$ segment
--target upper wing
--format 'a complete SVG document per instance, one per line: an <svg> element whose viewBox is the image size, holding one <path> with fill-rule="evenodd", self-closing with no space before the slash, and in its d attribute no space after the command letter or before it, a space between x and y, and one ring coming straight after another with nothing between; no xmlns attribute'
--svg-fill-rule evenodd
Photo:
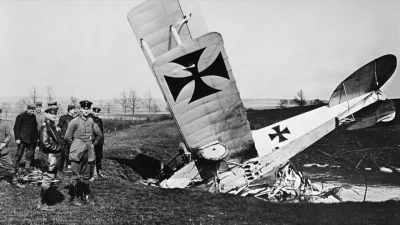
<svg viewBox="0 0 400 225"><path fill-rule="evenodd" d="M177 46L177 41L171 31L171 25L177 32L182 42L184 42L200 36L206 33L207 29L198 4L195 0L150 0L142 3L131 10L128 14L128 19L137 39L143 48L141 40L145 41L149 47L155 59L156 58ZM151 61L148 52L143 51L150 65Z"/></svg>
<svg viewBox="0 0 400 225"><path fill-rule="evenodd" d="M350 100L370 92L379 90L390 78L393 74L396 68L397 64L397 58L393 55L389 54L378 58L370 62L359 69L353 73L342 82L338 86L333 92L330 98L329 105L330 107Z"/></svg>
<svg viewBox="0 0 400 225"><path fill-rule="evenodd" d="M249 125L246 115L226 53L224 47L221 35L217 33L209 33L198 38L186 42L180 45L157 58L153 64L153 69L166 100L169 104L173 114L189 148L199 148L214 141L218 141L226 146L230 151L228 158L233 158L235 154L248 149L253 142Z"/></svg>

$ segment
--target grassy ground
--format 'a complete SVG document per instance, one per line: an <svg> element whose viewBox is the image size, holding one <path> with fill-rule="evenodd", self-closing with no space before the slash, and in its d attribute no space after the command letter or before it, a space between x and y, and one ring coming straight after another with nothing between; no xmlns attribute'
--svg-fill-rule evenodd
<svg viewBox="0 0 400 225"><path fill-rule="evenodd" d="M52 192L57 210L53 212L42 212L34 209L39 199L40 186L29 186L24 189L15 189L4 182L0 182L0 224L400 224L400 202L392 201L377 203L359 203L313 204L309 203L287 204L270 203L251 197L247 198L223 194L212 194L203 191L162 189L141 184L138 176L132 169L132 161L137 154L142 153L155 157L166 163L175 155L180 138L176 127L172 121L162 121L164 122L142 124L123 131L119 131L106 134L104 168L108 178L100 178L91 184L92 193L90 197L94 200L95 206L88 206L76 207L69 204L68 176L62 177L57 190Z"/></svg>

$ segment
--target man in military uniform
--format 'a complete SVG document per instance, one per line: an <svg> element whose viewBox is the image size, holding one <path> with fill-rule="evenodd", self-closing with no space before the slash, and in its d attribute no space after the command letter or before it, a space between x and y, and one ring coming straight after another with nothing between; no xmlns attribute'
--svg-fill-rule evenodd
<svg viewBox="0 0 400 225"><path fill-rule="evenodd" d="M60 130L62 137L64 137L66 133L68 126L68 125L72 119L74 119L75 110L75 106L73 105L68 105L67 110L67 114L61 116L57 125L57 126ZM64 170L64 166L65 164L65 169L67 172L71 168L70 164L71 165L69 158L69 153L70 147L71 147L69 143L65 143L64 146L63 151L63 155L61 160L60 171L62 171Z"/></svg>
<svg viewBox="0 0 400 225"><path fill-rule="evenodd" d="M69 158L71 162L71 167L74 175L72 179L75 188L74 195L74 200L73 204L77 206L82 204L77 200L78 196L86 203L90 203L88 197L89 192L90 166L90 162L95 161L94 145L97 145L103 137L99 127L94 123L93 119L88 116L91 109L92 102L85 100L80 102L81 111L81 115L70 122L67 129L64 139L69 143L71 143ZM92 139L93 133L97 136L92 144ZM81 193L85 190L84 194Z"/></svg>
<svg viewBox="0 0 400 225"><path fill-rule="evenodd" d="M0 181L5 180L10 183L17 187L22 188L26 187L25 186L19 183L18 183L16 178L12 160L10 154L10 150L8 146L11 141L11 130L4 120L3 122L0 118ZM0 109L0 116L2 112L2 109Z"/></svg>
<svg viewBox="0 0 400 225"><path fill-rule="evenodd" d="M97 175L101 177L105 177L104 176L102 172L102 166L101 161L102 163L103 154L104 136L103 123L101 118L99 118L99 114L101 110L101 109L97 107L93 107L93 113L92 117L94 122L97 124L100 129L103 136L102 140L100 141L95 145L94 146L95 155L96 159L95 160L95 164L93 167L92 177L91 179L93 180L97 178Z"/></svg>
<svg viewBox="0 0 400 225"><path fill-rule="evenodd" d="M18 146L17 148L17 152L15 156L14 166L17 172L18 172L20 161L26 148L26 163L25 167L29 170L33 170L34 166L34 152L38 138L38 134L37 123L34 113L36 106L33 104L28 104L26 111L22 113L17 116L14 126L14 133L16 142Z"/></svg>
<svg viewBox="0 0 400 225"><path fill-rule="evenodd" d="M48 211L52 211L55 209L48 205L49 197L49 190L51 182L56 178L58 169L59 169L62 155L63 141L61 134L57 131L56 127L55 122L57 115L58 107L50 107L45 110L46 119L41 125L39 133L40 135L39 141L40 153L41 168L43 172L43 177L41 187L40 197L41 197L37 207L40 210Z"/></svg>

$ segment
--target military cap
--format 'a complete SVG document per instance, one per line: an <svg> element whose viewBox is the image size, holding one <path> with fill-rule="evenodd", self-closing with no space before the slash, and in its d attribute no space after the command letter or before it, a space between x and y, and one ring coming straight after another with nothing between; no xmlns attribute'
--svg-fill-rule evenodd
<svg viewBox="0 0 400 225"><path fill-rule="evenodd" d="M49 113L54 115L57 114L58 108L57 106L52 106L48 107L45 111L45 113Z"/></svg>
<svg viewBox="0 0 400 225"><path fill-rule="evenodd" d="M36 107L36 105L31 103L30 102L27 106L28 109L35 109Z"/></svg>
<svg viewBox="0 0 400 225"><path fill-rule="evenodd" d="M92 104L93 104L93 103L87 100L82 100L84 101L80 101L80 104L81 108L86 109L90 109Z"/></svg>
<svg viewBox="0 0 400 225"><path fill-rule="evenodd" d="M98 107L93 107L92 109L94 113L98 113L102 110Z"/></svg>
<svg viewBox="0 0 400 225"><path fill-rule="evenodd" d="M68 105L67 107L67 111L70 111L71 109L75 109L75 106L73 105Z"/></svg>
<svg viewBox="0 0 400 225"><path fill-rule="evenodd" d="M51 101L47 103L48 105L48 107L57 107L57 101Z"/></svg>
<svg viewBox="0 0 400 225"><path fill-rule="evenodd" d="M42 106L42 102L38 101L34 103L36 104L34 105L38 106Z"/></svg>

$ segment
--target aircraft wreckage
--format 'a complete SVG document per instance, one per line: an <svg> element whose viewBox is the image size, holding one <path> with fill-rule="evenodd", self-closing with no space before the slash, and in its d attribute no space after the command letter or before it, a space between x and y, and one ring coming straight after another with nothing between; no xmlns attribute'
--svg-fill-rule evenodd
<svg viewBox="0 0 400 225"><path fill-rule="evenodd" d="M170 168L159 162L158 168L147 173L147 183L156 184L163 188L175 188L200 187L211 192L228 193L242 195L265 196L270 199L286 196L296 196L307 195L324 196L337 193L340 189L319 190L299 172L294 171L288 162L294 156L339 126L346 126L350 129L358 129L368 127L380 122L391 121L395 115L394 104L384 96L380 89L393 74L398 63L395 55L385 55L372 61L359 69L338 85L330 98L328 105L257 130L251 130L228 58L221 34L214 32L208 32L196 2L192 0L148 0L134 8L128 14L128 20L168 105L183 140L180 146L181 155L185 160L184 164L176 168ZM154 163L154 159L142 155L137 157L137 168L145 173L150 163ZM258 185L256 181L275 173L277 180L272 186Z"/></svg>

